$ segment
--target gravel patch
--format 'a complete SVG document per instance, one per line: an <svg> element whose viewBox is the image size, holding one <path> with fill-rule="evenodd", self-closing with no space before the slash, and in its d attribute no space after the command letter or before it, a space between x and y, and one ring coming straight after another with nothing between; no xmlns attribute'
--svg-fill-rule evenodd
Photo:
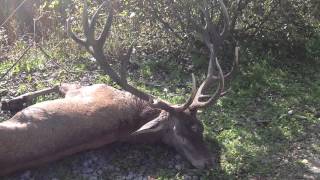
<svg viewBox="0 0 320 180"><path fill-rule="evenodd" d="M187 180L196 180L201 179L202 171L193 168L191 164L173 150L163 145L152 145L152 147L147 145L135 145L119 143L115 143L99 149L87 152L81 153L57 162L51 163L43 167L32 169L6 177L5 180L55 180L72 179L95 180L106 179L129 180L144 180L155 179L158 177L171 178L177 176Z"/></svg>

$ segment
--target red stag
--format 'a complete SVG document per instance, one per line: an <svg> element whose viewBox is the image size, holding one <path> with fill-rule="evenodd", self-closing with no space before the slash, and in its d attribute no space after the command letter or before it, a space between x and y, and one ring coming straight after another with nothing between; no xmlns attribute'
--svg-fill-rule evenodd
<svg viewBox="0 0 320 180"><path fill-rule="evenodd" d="M73 40L85 48L97 61L106 74L124 90L122 91L103 84L82 87L70 84L65 84L52 90L63 94L64 98L42 102L28 107L19 112L10 119L0 123L0 176L20 170L37 166L41 164L57 160L69 155L88 150L97 148L116 141L137 142L150 143L159 141L173 147L191 162L196 168L203 168L213 166L214 158L207 148L203 139L203 125L197 118L197 112L200 108L204 108L214 104L224 93L225 78L230 76L231 72L224 74L221 68L215 52L221 44L229 24L229 20L226 8L223 2L219 0L225 22L223 32L218 32L216 25L212 22L207 5L203 4L202 13L204 14L205 26L199 25L194 21L194 26L197 32L201 34L206 45L210 51L209 63L207 77L197 89L194 75L192 75L193 87L189 99L182 105L173 105L144 92L128 84L126 67L132 51L132 46L128 51L127 56L121 60L120 73L111 68L108 60L103 51L104 44L110 33L114 11L109 3L108 7L108 16L102 32L96 39L95 34L95 27L98 11L108 3L102 4L92 18L88 20L87 4L84 0L83 23L84 39L78 38L69 28L69 32ZM206 89L217 82L217 90L211 95L205 94ZM235 62L237 62L238 49L236 47L236 55ZM218 73L214 74L216 68Z"/></svg>

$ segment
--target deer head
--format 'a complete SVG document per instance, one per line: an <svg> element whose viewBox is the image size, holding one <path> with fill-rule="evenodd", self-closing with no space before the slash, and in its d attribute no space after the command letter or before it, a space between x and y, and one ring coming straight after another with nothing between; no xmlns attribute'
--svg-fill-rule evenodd
<svg viewBox="0 0 320 180"><path fill-rule="evenodd" d="M136 88L128 83L127 78L127 66L133 47L130 47L125 57L121 59L120 69L118 73L110 66L110 61L104 53L103 49L106 39L109 37L114 13L111 2L104 2L94 14L90 20L88 19L87 4L86 0L84 0L83 23L84 39L77 37L72 31L70 27L70 21L68 21L68 28L71 38L77 43L84 47L97 61L106 74L124 90L129 92L138 98L144 101L153 109L157 109L161 110L158 116L154 119L145 124L130 135L136 139L142 139L139 141L144 141L143 137L147 137L157 141L161 141L173 147L190 161L195 167L200 168L208 167L212 166L214 162L214 158L207 148L203 139L203 133L204 127L197 117L197 113L200 108L204 108L214 104L221 96L225 94L225 80L232 74L233 67L229 73L224 74L217 58L216 51L221 44L229 25L229 17L225 6L222 0L219 1L222 11L224 21L224 26L222 32L218 32L217 27L212 20L205 0L200 9L204 18L205 24L198 24L194 21L194 28L202 37L207 47L210 51L208 70L206 78L197 89L195 77L192 73L193 87L189 99L182 105L174 105L159 99ZM108 14L105 25L101 33L97 38L95 35L95 26L99 10L106 6ZM210 88L215 83L216 90L213 94L207 93ZM234 65L238 63L238 48L236 48Z"/></svg>

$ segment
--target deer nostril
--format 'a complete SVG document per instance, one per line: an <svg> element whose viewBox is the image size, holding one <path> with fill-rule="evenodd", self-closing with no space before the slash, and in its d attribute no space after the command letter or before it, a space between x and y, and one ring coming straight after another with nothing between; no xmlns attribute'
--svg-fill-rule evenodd
<svg viewBox="0 0 320 180"><path fill-rule="evenodd" d="M204 159L197 161L192 161L193 166L194 166L199 169L213 169L215 164L216 164L215 158L207 158L209 159Z"/></svg>
<svg viewBox="0 0 320 180"><path fill-rule="evenodd" d="M194 166L199 169L204 169L206 167L206 163L198 163L196 164L192 163L193 165Z"/></svg>

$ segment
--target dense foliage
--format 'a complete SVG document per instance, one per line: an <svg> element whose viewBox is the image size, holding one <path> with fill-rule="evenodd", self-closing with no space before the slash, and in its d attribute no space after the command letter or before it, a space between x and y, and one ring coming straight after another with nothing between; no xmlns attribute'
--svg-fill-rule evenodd
<svg viewBox="0 0 320 180"><path fill-rule="evenodd" d="M319 2L315 0L301 1L303 0L287 0L283 1L269 0L265 1L245 0L240 0L236 1L224 1L229 10L231 25L229 37L226 46L233 45L237 42L245 49L250 49L250 52L262 56L271 53L277 59L288 58L306 62L308 58L315 59L318 54L317 47L319 40ZM124 38L127 39L131 34L136 40L137 44L146 50L155 52L159 49L166 48L175 56L191 52L189 43L199 49L198 38L194 33L193 20L201 21L201 13L199 9L199 5L202 1L184 0L162 0L158 1L144 0L133 0L133 1L121 0L117 5L119 20L122 16L123 21L116 21L114 27L121 27L120 31L125 31ZM1 31L4 36L1 41L10 43L14 42L14 37L19 38L27 33L34 33L32 20L26 20L24 13L35 19L35 31L39 36L49 38L53 34L60 34L64 31L66 19L71 13L73 17L80 15L81 6L78 1L55 0L51 1L41 0L37 0L34 9L31 2L27 1L17 12L16 15L3 26ZM0 3L6 6L1 6L0 17L0 22L3 22L10 14L20 1L9 1L2 0ZM212 17L221 23L220 13L218 7L218 3L211 1ZM152 47L152 41L161 41L162 47ZM176 47L175 49L180 52L175 53L172 47ZM20 24L28 27L23 29ZM99 2L93 2L93 5L99 4ZM227 54L231 53L228 51L223 51Z"/></svg>

